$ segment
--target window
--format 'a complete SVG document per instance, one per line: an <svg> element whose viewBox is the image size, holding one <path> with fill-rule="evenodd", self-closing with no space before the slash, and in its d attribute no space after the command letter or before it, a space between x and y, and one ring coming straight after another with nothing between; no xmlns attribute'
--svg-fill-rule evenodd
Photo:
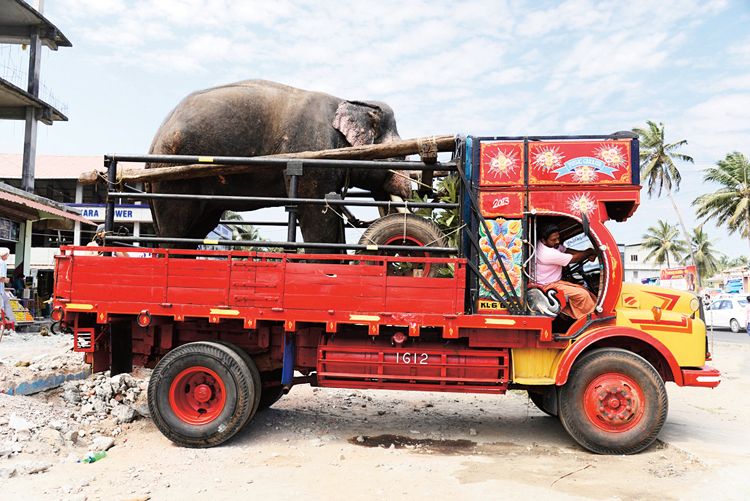
<svg viewBox="0 0 750 501"><path fill-rule="evenodd" d="M631 255L630 256L630 261L633 262L638 262L638 256L637 254L633 254Z"/></svg>
<svg viewBox="0 0 750 501"><path fill-rule="evenodd" d="M633 279L638 279L638 274L639 276L638 270L634 270L633 273Z"/></svg>

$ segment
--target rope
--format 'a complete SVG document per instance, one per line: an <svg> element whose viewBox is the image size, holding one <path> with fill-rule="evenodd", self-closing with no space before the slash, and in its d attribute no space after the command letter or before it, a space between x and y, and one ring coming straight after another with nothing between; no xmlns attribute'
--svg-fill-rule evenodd
<svg viewBox="0 0 750 501"><path fill-rule="evenodd" d="M438 149L436 140L434 135L428 138L419 138L417 142L420 157L423 163L435 163L437 160Z"/></svg>
<svg viewBox="0 0 750 501"><path fill-rule="evenodd" d="M406 175L398 171L391 169L390 168L388 172L394 175L404 178L408 179L409 181L417 183L417 184L427 188L432 189L432 186L428 185L424 183L419 180L413 179L408 175Z"/></svg>

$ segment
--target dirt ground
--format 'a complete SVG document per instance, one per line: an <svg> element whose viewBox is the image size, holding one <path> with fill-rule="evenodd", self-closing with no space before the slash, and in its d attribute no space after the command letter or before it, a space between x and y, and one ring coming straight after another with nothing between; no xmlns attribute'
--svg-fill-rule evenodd
<svg viewBox="0 0 750 501"><path fill-rule="evenodd" d="M493 499L543 497L558 499L746 499L750 493L750 403L745 394L750 385L750 346L746 335L725 336L715 343L713 364L723 371L723 383L714 390L669 386L670 415L656 445L636 456L598 456L581 449L566 434L557 420L538 411L522 392L513 392L505 397L382 391L329 390L298 386L273 407L256 415L253 422L226 445L206 450L180 449L163 437L146 417L119 424L104 410L105 419L76 421L76 407L63 398L63 388L30 397L0 395L0 478L0 499L107 499L162 499L295 498L336 500L379 499ZM111 436L115 444L101 460L91 464L77 463L92 446L91 437L106 441ZM19 447L16 437L21 416L36 426ZM78 387L92 398L108 380L102 378L97 385ZM2 432L9 448L17 450L3 457ZM68 430L62 440L48 429ZM72 430L84 435L71 442Z"/></svg>

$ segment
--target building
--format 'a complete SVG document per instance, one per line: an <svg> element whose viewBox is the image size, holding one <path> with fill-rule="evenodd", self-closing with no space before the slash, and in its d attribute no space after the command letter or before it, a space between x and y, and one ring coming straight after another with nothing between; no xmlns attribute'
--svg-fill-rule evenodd
<svg viewBox="0 0 750 501"><path fill-rule="evenodd" d="M97 170L103 170L103 156L64 156L38 155L36 159L35 194L52 199L71 211L79 212L82 217L94 223L104 222L106 191L105 184L83 185L77 182L80 174ZM43 258L51 253L48 249L55 249L62 245L84 245L90 241L95 231L95 227L76 221L67 228L48 228L35 226L31 236L32 248L32 260L39 266L52 266L52 260ZM136 203L116 206L115 231L126 232L135 236L154 234L149 206ZM0 154L0 181L19 188L22 181L20 174L21 154Z"/></svg>
<svg viewBox="0 0 750 501"><path fill-rule="evenodd" d="M0 78L0 119L25 121L24 143L18 147L24 152L13 166L14 172L5 178L16 180L10 184L0 183L0 245L10 248L11 257L8 263L8 269L21 271L24 277L23 293L26 303L36 314L41 312L41 306L51 293L51 272L40 273L41 267L32 267L32 263L50 262L51 256L32 255L34 235L44 231L45 235L59 233L77 227L93 224L76 211L34 191L37 127L39 122L49 125L68 119L58 108L40 99L40 65L43 46L53 51L72 45L62 32L38 11L22 0L0 0L0 44L22 45L28 47L29 61L25 89L22 82L13 83L5 78Z"/></svg>
<svg viewBox="0 0 750 501"><path fill-rule="evenodd" d="M624 244L618 245L620 251L624 269L623 278L624 282L629 283L649 283L652 279L655 283L659 279L661 266L657 265L652 262L646 260L646 256L650 253L650 250L643 247L640 242L635 244Z"/></svg>

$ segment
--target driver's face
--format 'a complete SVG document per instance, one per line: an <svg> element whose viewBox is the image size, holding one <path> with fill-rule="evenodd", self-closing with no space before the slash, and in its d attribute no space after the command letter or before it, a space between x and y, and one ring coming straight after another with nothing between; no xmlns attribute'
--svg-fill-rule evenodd
<svg viewBox="0 0 750 501"><path fill-rule="evenodd" d="M549 247L554 248L558 247L560 244L560 236L559 232L554 232L548 236L547 239L543 239L542 242L543 242L545 246Z"/></svg>

